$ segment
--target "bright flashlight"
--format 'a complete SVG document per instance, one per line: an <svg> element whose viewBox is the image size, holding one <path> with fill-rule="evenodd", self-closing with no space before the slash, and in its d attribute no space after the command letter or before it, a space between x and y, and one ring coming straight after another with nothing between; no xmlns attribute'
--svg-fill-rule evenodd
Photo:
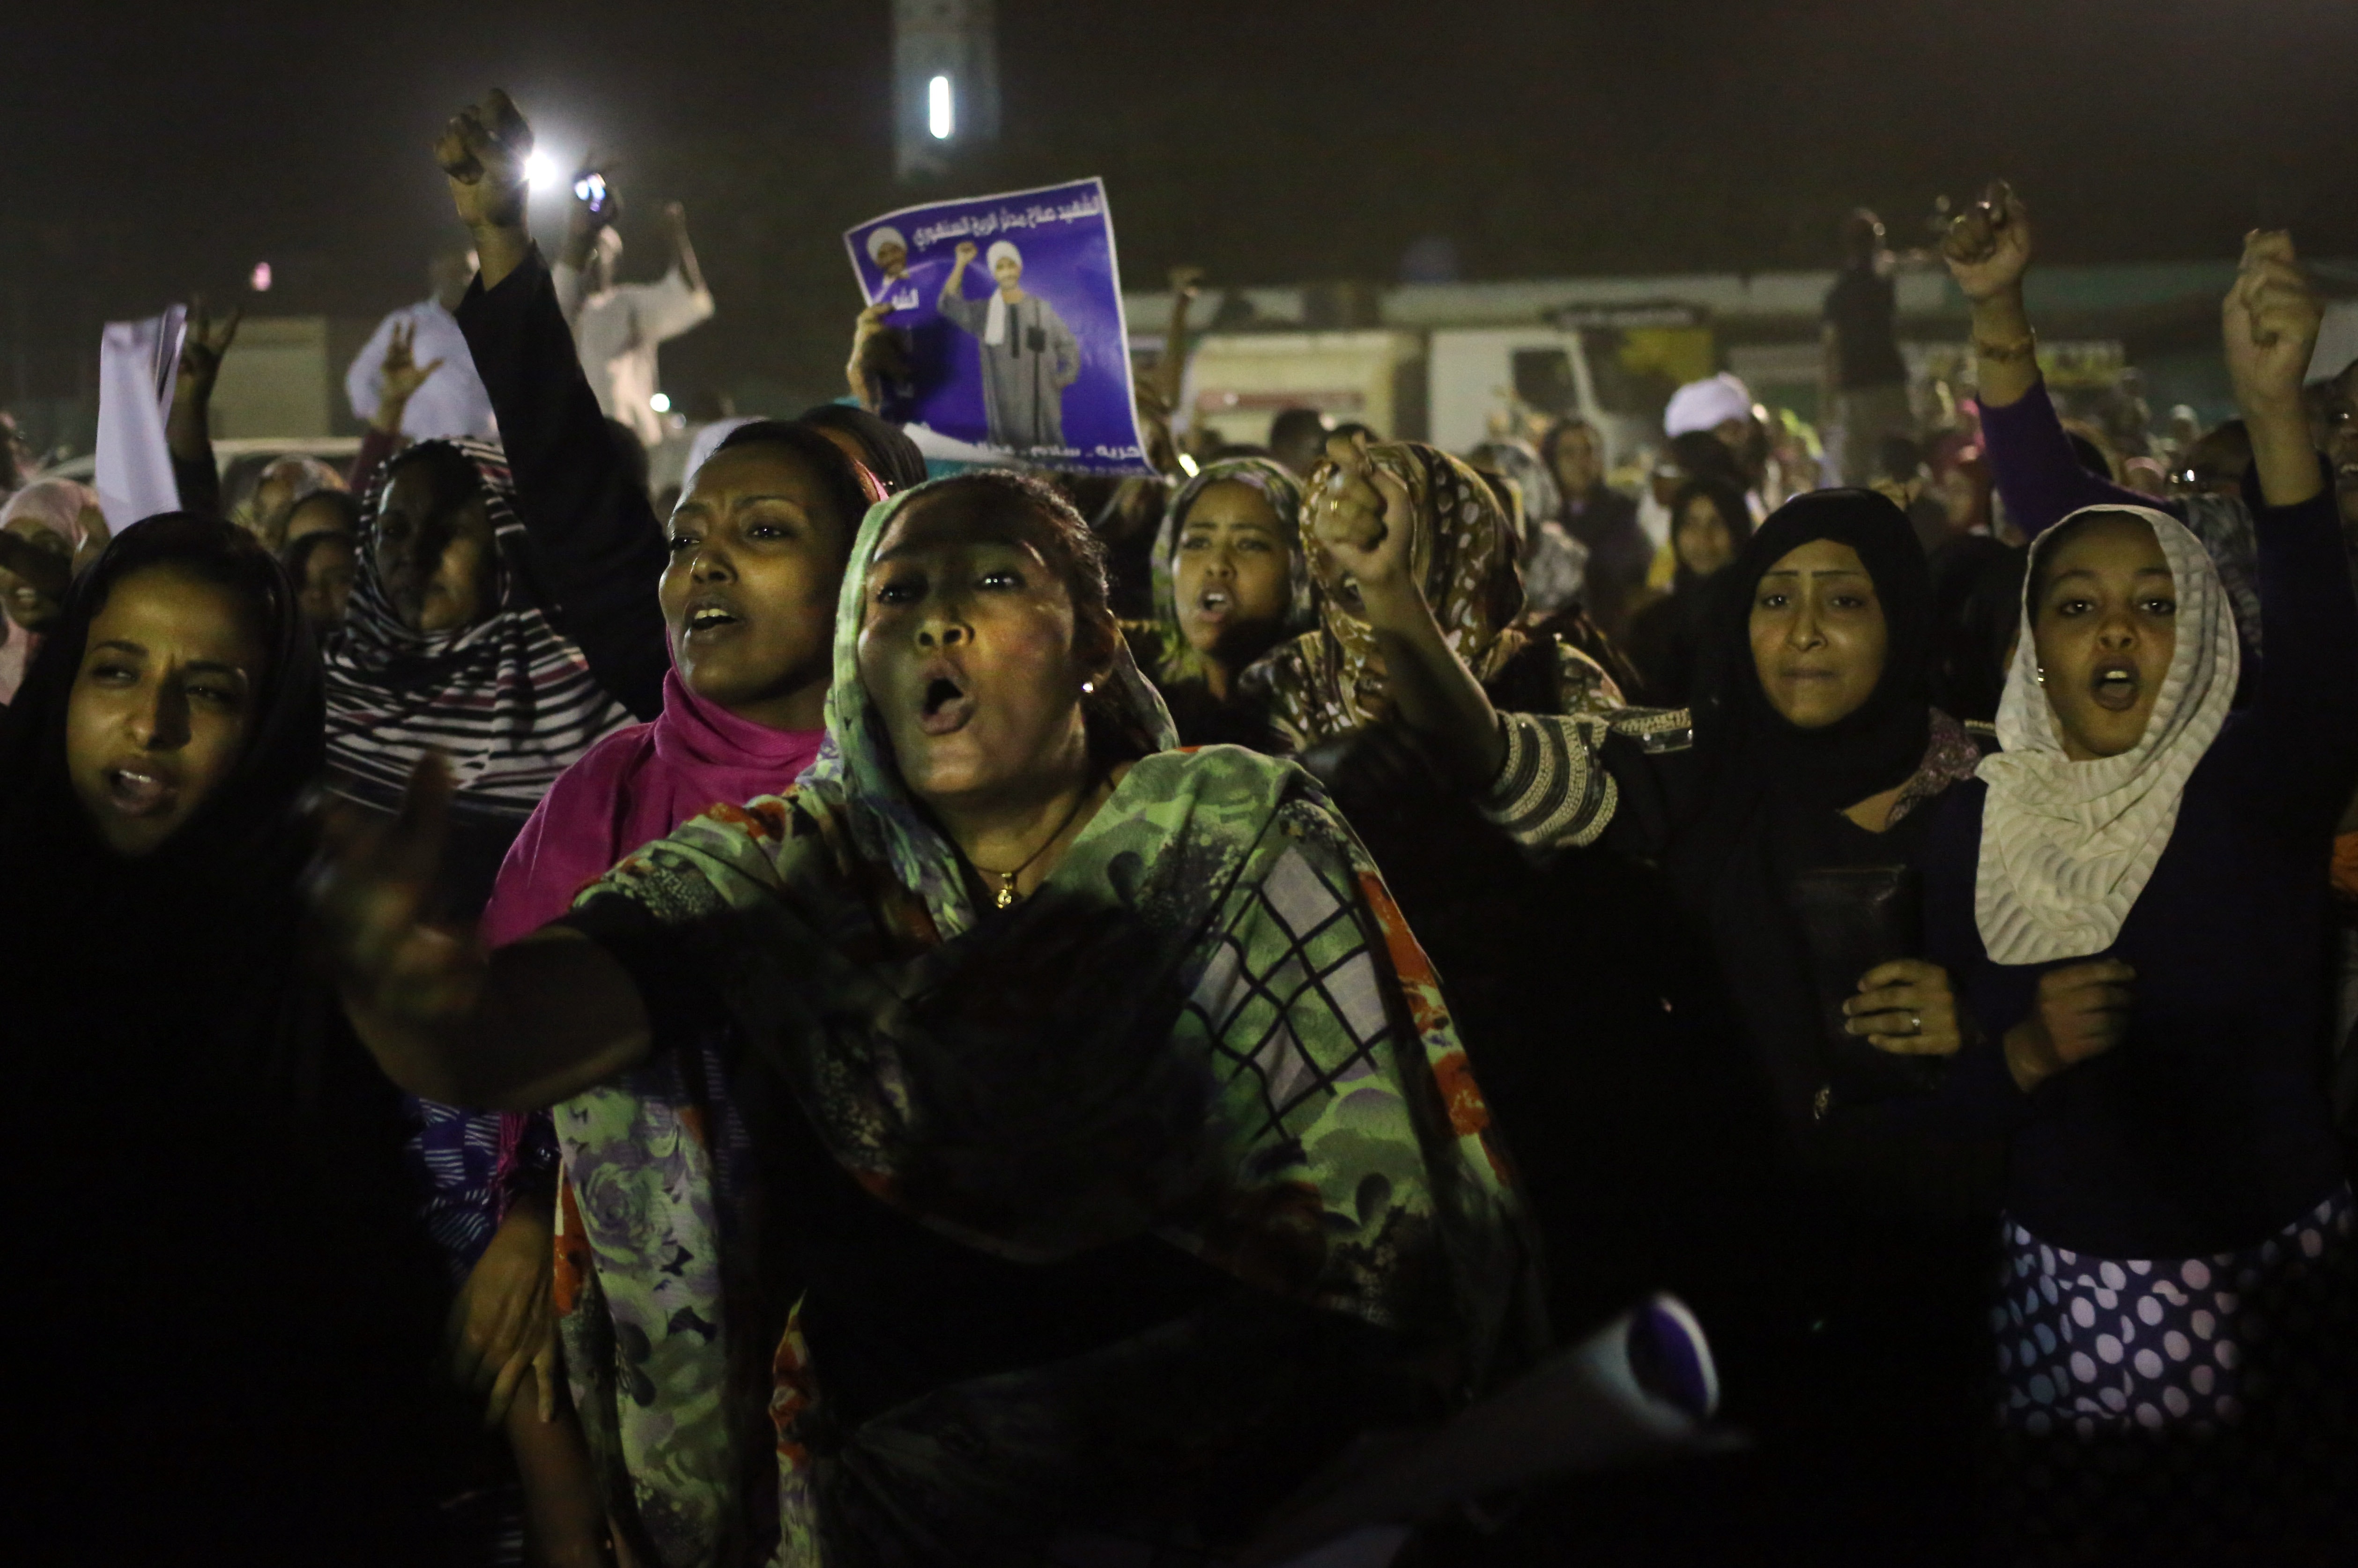
<svg viewBox="0 0 2358 1568"><path fill-rule="evenodd" d="M931 79L928 87L929 131L936 139L949 140L954 129L954 108L951 79L946 75L936 75Z"/></svg>
<svg viewBox="0 0 2358 1568"><path fill-rule="evenodd" d="M561 171L556 159L544 151L535 150L526 158L525 172L526 184L540 188L561 178Z"/></svg>
<svg viewBox="0 0 2358 1568"><path fill-rule="evenodd" d="M649 403L652 411L660 414L668 413L671 407L671 402L666 394L656 392L650 396Z"/></svg>

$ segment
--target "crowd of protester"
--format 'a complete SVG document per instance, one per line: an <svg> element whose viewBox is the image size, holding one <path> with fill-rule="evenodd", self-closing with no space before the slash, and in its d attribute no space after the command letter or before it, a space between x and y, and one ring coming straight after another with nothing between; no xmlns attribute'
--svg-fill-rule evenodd
<svg viewBox="0 0 2358 1568"><path fill-rule="evenodd" d="M2321 310L2284 233L2251 237L2220 327L2237 420L2079 427L2049 395L2024 298L2032 217L2003 186L1957 216L1940 257L1972 306L1973 395L1927 422L1910 406L1880 223L1856 214L1826 316L1827 449L1725 374L1681 387L1639 488L1610 483L1605 432L1557 416L1461 455L1288 410L1259 448L1158 428L1153 479L943 469L860 400L706 427L657 503L654 345L713 313L678 211L662 282L617 285L613 191L590 180L554 265L524 226L528 128L501 93L453 118L436 153L465 234L352 367L359 457L218 469L207 406L237 322L194 313L167 427L182 510L114 525L71 481L23 482L0 511L0 881L14 899L6 1000L38 1175L24 1372L35 1525L98 1563L233 1544L242 1561L646 1564L1227 1562L1357 1441L1446 1422L1650 1291L1676 1292L1708 1334L1738 1451L1603 1481L1568 1475L1424 1524L1402 1562L2339 1562L2358 1539L2358 1248L2345 1159L2357 1124L2358 366L2313 362ZM868 317L854 345L856 394L890 344Z"/></svg>

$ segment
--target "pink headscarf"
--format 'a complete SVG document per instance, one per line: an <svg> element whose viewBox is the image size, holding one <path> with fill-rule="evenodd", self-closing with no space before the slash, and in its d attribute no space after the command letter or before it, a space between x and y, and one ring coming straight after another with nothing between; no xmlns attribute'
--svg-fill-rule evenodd
<svg viewBox="0 0 2358 1568"><path fill-rule="evenodd" d="M690 690L675 669L665 677L663 711L656 720L615 732L598 742L559 777L532 814L505 857L480 927L485 942L495 946L517 940L568 913L579 892L633 849L664 836L715 803L739 803L784 791L816 757L826 730L780 730L738 717Z"/></svg>
<svg viewBox="0 0 2358 1568"><path fill-rule="evenodd" d="M0 512L0 527L27 517L65 539L77 558L93 539L92 531L85 529L81 521L85 508L94 509L100 504L95 492L72 480L54 479L32 482L10 497ZM0 707L11 702L41 642L40 636L0 617Z"/></svg>
<svg viewBox="0 0 2358 1568"><path fill-rule="evenodd" d="M817 757L827 730L780 730L741 718L693 692L674 667L665 676L663 710L654 721L621 730L600 740L561 774L535 808L503 860L478 930L488 946L498 946L520 939L568 913L579 892L636 848L663 837L715 804L737 804L784 791ZM861 491L871 503L884 499L885 489L866 466L853 462Z"/></svg>

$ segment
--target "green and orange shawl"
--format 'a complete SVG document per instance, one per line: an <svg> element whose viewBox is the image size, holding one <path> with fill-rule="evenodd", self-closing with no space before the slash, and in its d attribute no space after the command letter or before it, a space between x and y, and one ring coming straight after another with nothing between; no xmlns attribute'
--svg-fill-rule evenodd
<svg viewBox="0 0 2358 1568"><path fill-rule="evenodd" d="M724 999L745 1056L781 1082L834 1157L869 1190L958 1241L1019 1260L1052 1260L1149 1231L1275 1295L1388 1328L1451 1372L1451 1396L1469 1398L1537 1350L1545 1333L1521 1208L1433 973L1369 858L1305 773L1240 749L1154 750L1134 763L1034 897L1004 913L974 905L956 851L905 793L856 665L867 568L903 495L871 511L855 546L840 604L827 753L788 795L717 808L629 857L583 898L629 900L664 926L695 928L682 947ZM594 1445L665 1564L712 1562L745 1511L742 1443L730 1435L708 1118L681 1118L671 1143L651 1150L637 1099L617 1087L562 1105L575 1273L567 1346ZM803 1434L826 1383L791 1323L774 1360L780 1564L827 1562L825 1472ZM1158 749L1170 746L1168 715L1124 655L1116 679L1136 731ZM1018 1408L1031 1396L1014 1373L969 1387Z"/></svg>

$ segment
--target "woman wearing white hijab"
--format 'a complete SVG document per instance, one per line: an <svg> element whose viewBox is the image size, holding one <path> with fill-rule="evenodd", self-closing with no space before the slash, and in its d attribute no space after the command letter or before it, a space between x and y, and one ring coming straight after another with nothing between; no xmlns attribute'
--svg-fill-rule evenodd
<svg viewBox="0 0 2358 1568"><path fill-rule="evenodd" d="M2256 702L2230 713L2242 656L2231 601L2202 545L2173 518L2141 507L2099 506L2073 514L2033 546L2019 642L1997 721L2003 753L1985 760L1940 825L1928 866L1929 939L1983 1034L1960 1054L1944 1104L2008 1135L2005 1268L1994 1314L2009 1447L2059 1478L2037 1497L2077 1540L2116 1560L2132 1532L2171 1547L2256 1532L2277 1545L2346 1541L2350 1465L2358 1293L2353 1206L2321 1082L2327 864L2336 818L2358 780L2358 619L2332 503L2300 413L2299 381L2319 314L2282 235L2255 237L2226 310L2226 357L2253 436L2266 507L2257 524L2260 593L2271 635ZM2215 1490L2185 1486L2189 1436Z"/></svg>

